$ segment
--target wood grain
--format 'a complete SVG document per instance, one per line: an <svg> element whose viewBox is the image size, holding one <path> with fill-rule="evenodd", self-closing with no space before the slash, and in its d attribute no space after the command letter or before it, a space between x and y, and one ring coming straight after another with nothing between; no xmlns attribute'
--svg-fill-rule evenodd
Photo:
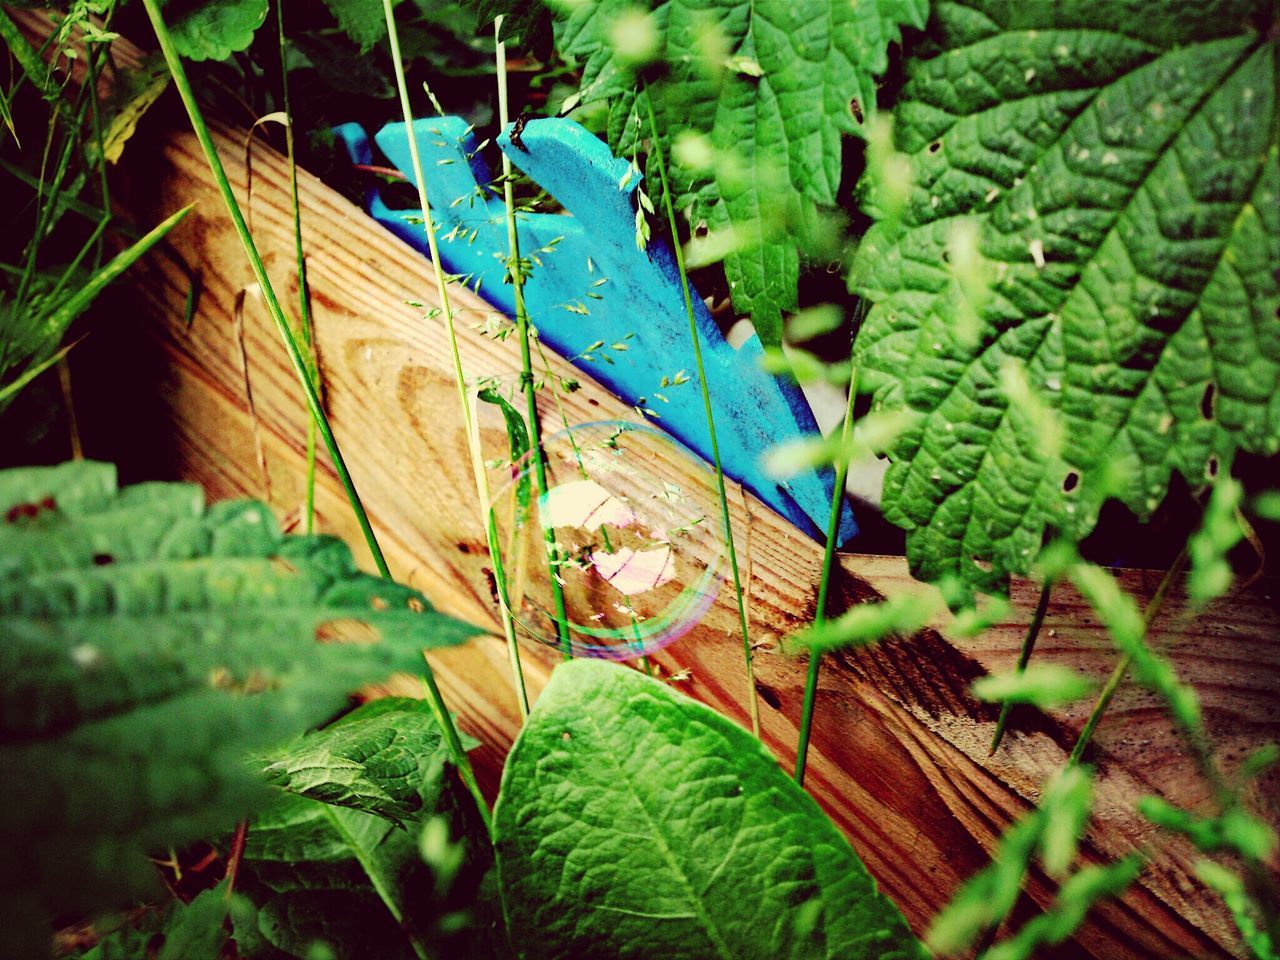
<svg viewBox="0 0 1280 960"><path fill-rule="evenodd" d="M291 371L195 140L173 117L151 119L146 144L130 147L117 180L123 206L143 225L195 200L197 208L171 236L172 257L151 257L131 275L136 298L76 352L76 382L87 451L120 461L125 474L196 479L215 498L263 494L234 329L235 303L243 295L245 345L275 509L294 517L302 500L304 413ZM1017 582L1009 619L973 641L951 638L944 620L918 634L831 659L822 676L808 786L918 931L987 857L1002 830L1032 807L1047 776L1061 766L1088 705L1048 715L1018 715L999 754L986 756L995 714L967 693L973 678L1012 666L1037 592L1034 584ZM446 344L438 322L423 317L437 302L426 263L335 192L304 172L300 187L319 356L331 421L393 570L447 612L490 627L496 623L486 554ZM1113 958L1239 955L1233 928L1221 905L1192 878L1193 850L1156 834L1132 809L1144 792L1210 810L1207 791L1184 756L1158 702L1127 684L1098 735L1090 757L1099 769L1097 816L1087 838L1087 858L1104 861L1142 848L1151 863L1130 893L1097 909L1076 939L1051 956ZM1253 747L1280 736L1280 637L1275 629L1275 580L1267 580L1190 620L1177 593L1155 627L1155 642L1199 690L1222 763L1230 769ZM788 770L793 760L806 664L778 653L776 640L811 619L822 551L758 502L733 490L734 525L747 562L764 740ZM493 637L432 657L449 704L484 745L475 755L486 792L495 792L503 758L519 726L502 643ZM689 634L654 657L662 674L689 673L680 688L745 724L745 678L731 597L726 590ZM295 303L292 226L283 159L267 148L257 147L251 208L256 239L282 302ZM1037 655L1104 678L1116 657L1090 609L1066 587L1055 593ZM517 349L470 330L490 309L463 291L453 292L467 376L513 378ZM928 589L910 579L901 557L841 556L842 602ZM633 418L633 413L581 373L551 356L552 369L583 382L582 390L561 398L570 423ZM330 468L322 463L318 495L319 525L363 550L356 526ZM215 138L239 197L246 197L243 130L217 123ZM532 695L543 685L558 656L542 644L527 644L523 660ZM1053 901L1053 883L1033 872L1018 919ZM496 412L481 410L486 455L501 456L507 442ZM200 270L204 282L194 322L182 322L189 281L178 259ZM677 457L654 464L657 475L685 485L706 482ZM1280 823L1275 775L1258 785L1256 803L1270 823ZM1159 574L1123 572L1123 585L1141 599L1152 593ZM561 429L560 411L548 402L542 411L547 432Z"/></svg>

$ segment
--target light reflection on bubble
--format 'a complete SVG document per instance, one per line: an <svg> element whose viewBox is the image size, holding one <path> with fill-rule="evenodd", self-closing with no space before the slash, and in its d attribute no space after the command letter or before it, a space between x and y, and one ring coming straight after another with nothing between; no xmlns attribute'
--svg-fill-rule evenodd
<svg viewBox="0 0 1280 960"><path fill-rule="evenodd" d="M677 640L701 620L713 604L723 581L724 534L714 477L707 465L670 436L649 426L619 421L602 421L575 426L544 440L549 490L535 498L538 487L532 453L516 464L492 500L504 555L512 611L520 633L561 648L556 626L546 531L554 536L555 570L565 598L570 652L575 656L626 660L652 653Z"/></svg>

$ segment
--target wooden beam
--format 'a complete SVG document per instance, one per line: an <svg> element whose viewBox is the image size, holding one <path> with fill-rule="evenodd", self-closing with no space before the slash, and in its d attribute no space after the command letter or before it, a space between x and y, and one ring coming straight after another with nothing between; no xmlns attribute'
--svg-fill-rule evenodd
<svg viewBox="0 0 1280 960"><path fill-rule="evenodd" d="M239 310L273 508L295 517L302 499L304 411L283 351L194 138L175 116L166 126L151 117L144 141L131 144L116 181L120 203L142 225L195 200L198 208L170 235L171 257L153 256L131 274L137 305L106 321L74 357L78 401L88 454L119 461L126 475L187 478L202 483L211 497L264 496L236 331ZM821 684L808 785L918 931L988 856L1002 830L1033 806L1046 777L1061 766L1087 708L1017 717L998 755L986 756L995 714L967 693L972 678L1012 666L1035 599L1035 585L1016 581L1010 619L973 641L950 637L947 622L855 654L831 656ZM320 362L331 420L394 572L447 612L487 626L496 623L486 555L446 344L438 322L423 317L437 303L427 264L334 191L303 172L301 202ZM1085 844L1090 860L1111 859L1141 848L1151 863L1130 893L1097 909L1063 956L1114 958L1234 955L1236 936L1222 905L1192 877L1193 850L1157 834L1132 809L1144 792L1208 810L1209 794L1188 763L1158 702L1126 685L1097 736L1092 758L1100 773L1096 817ZM1201 693L1221 761L1231 769L1250 748L1280 737L1280 634L1275 629L1276 582L1270 579L1190 620L1177 594L1155 627L1156 642ZM748 573L764 740L788 770L792 766L806 664L778 653L776 641L812 617L822 551L758 502L733 491L734 522ZM484 745L476 755L485 790L495 791L503 757L519 727L502 641L489 638L433 657L449 704ZM744 673L732 597L726 590L690 633L654 657L662 674L689 673L679 688L745 723ZM282 302L296 302L292 222L284 160L256 145L251 210L255 237ZM1116 657L1090 609L1065 587L1055 593L1037 655L1104 678ZM518 371L516 348L470 329L490 311L477 297L455 290L464 367L472 379ZM843 602L928 589L910 579L902 558L849 555L840 558ZM579 371L553 356L550 367L584 385L561 400L571 423L635 417ZM366 562L358 530L331 471L322 461L318 494L319 527L347 539ZM216 123L215 137L232 182L245 203L244 129ZM559 655L540 644L527 644L523 660L532 695L540 689ZM1260 783L1253 799L1271 824L1280 823L1280 781L1274 773ZM502 456L507 440L497 413L484 413L481 432L488 456ZM1053 884L1033 872L1020 919L1052 901ZM179 261L199 270L204 281L194 321L182 320L190 280ZM1122 573L1123 585L1141 599L1151 593L1159 573ZM696 483L689 466L674 458L655 469L675 483ZM544 397L545 430L561 429L560 411Z"/></svg>

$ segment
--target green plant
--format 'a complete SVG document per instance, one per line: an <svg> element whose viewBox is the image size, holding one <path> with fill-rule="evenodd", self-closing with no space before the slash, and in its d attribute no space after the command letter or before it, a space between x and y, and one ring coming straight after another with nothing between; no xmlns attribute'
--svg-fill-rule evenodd
<svg viewBox="0 0 1280 960"><path fill-rule="evenodd" d="M1266 341L1280 298L1274 265L1280 257L1280 195L1273 2L1243 1L1134 21L1135 34L1117 29L1131 14L1123 4L939 5L931 30L932 44L912 60L894 115L894 141L910 159L912 185L900 218L867 232L852 271L857 290L874 303L858 339L859 372L881 407L915 411L921 418L895 445L885 489L885 515L908 530L907 549L914 574L928 580L952 573L978 589L1001 589L1010 573L1029 573L1048 529L1079 539L1091 530L1104 499L1115 498L1141 518L1153 513L1175 471L1196 487L1228 471L1237 450L1275 454L1280 438L1271 403L1278 368ZM1046 447L1040 425L999 388L1002 367L1018 363L1042 401L1062 419L1062 448ZM960 319L967 299L947 255L956 229L969 230L990 294ZM873 181L865 196L872 216L884 217L883 194ZM948 65L964 61L966 74L956 79Z"/></svg>
<svg viewBox="0 0 1280 960"><path fill-rule="evenodd" d="M164 87L144 78L146 70L118 81L110 102L100 105L91 91L108 60L113 34L104 25L114 16L114 1L91 5L81 0L70 8L42 48L34 48L8 14L0 11L0 37L8 51L11 77L0 95L0 114L9 135L0 141L0 187L7 197L8 238L0 248L0 414L7 408L20 391L64 358L74 344L63 346L67 334L107 286L158 243L188 212L182 209L111 257L104 242L113 223L106 167L118 157L141 115ZM70 82L71 69L79 59L89 80L85 87ZM32 132L43 124L43 141Z"/></svg>
<svg viewBox="0 0 1280 960"><path fill-rule="evenodd" d="M58 467L0 471L0 506L9 520L0 527L0 655L4 711L0 753L6 772L0 791L7 855L0 876L8 922L5 948L40 952L40 919L59 913L127 905L131 897L154 891L155 879L141 853L192 841L227 827L260 805L265 796L245 757L333 716L356 687L398 671L422 672L422 648L462 642L475 630L438 614L414 591L357 572L345 545L326 537L285 537L261 503L227 503L206 509L200 489L186 484L144 484L117 490L113 467L78 460ZM67 869L75 869L77 883L65 883Z"/></svg>
<svg viewBox="0 0 1280 960"><path fill-rule="evenodd" d="M1196 876L1222 900L1254 957L1274 958L1280 930L1275 831L1250 808L1250 786L1278 754L1263 747L1231 773L1218 764L1198 696L1147 636L1186 566L1193 612L1229 591L1236 576L1230 552L1251 535L1247 515L1280 516L1275 494L1252 497L1228 474L1235 452L1276 453L1275 263L1280 261L1276 8L1273 0L1239 0L1169 11L1140 2L1057 5L941 0L932 13L913 0L859 4L814 24L795 3L726 1L712 18L678 2L555 4L555 35L576 64L540 71L579 80L579 116L609 98L606 135L662 186L663 209L690 307L689 265L719 262L737 305L776 347L805 258L839 260L843 227L818 221L842 204L842 132L864 136L866 169L857 196L876 222L858 244L849 275L862 299L851 360L771 351L771 369L849 386L840 432L776 455L782 467L836 466L837 484L813 623L783 640L784 651L810 654L794 781L803 781L821 653L875 643L952 613L954 636L976 635L1009 615L1000 594L1012 573L1036 575L1042 592L1015 670L975 681L974 697L1001 704L993 751L1015 704L1049 711L1092 694L1091 679L1031 656L1055 584L1074 585L1101 622L1118 655L1066 762L934 922L925 939L933 951L1018 960L1069 940L1098 901L1125 892L1162 836L1115 862L1100 862L1087 840L1096 787L1086 748L1129 674L1167 709L1209 791L1196 810L1146 796L1134 813L1197 848ZM141 853L212 835L225 850L225 879L188 902L99 918L100 940L81 956L406 957L925 957L928 953L822 811L747 732L649 676L592 660L559 665L508 756L492 818L420 648L462 640L470 630L434 613L416 593L356 572L344 547L320 537L282 538L259 504L204 508L191 487L152 484L117 492L105 466L83 464L0 475L0 617L4 736L6 840L21 856L1 876L9 926L40 950L38 916L121 907L120 894L155 878ZM243 52L246 77L267 0L169 1L178 30L166 31L155 0L144 0L177 85L381 573L389 572L324 417L315 370L270 288L178 59ZM471 396L502 411L512 463L531 454L539 492L547 492L534 377L511 168L502 176L527 419L494 384L466 382L427 195L418 190L449 345L522 713L527 706L498 533ZM840 498L850 463L888 449L887 514L906 528L913 570L939 590L830 610ZM1203 516L1144 611L1081 542L1108 498L1149 515L1176 471L1205 495ZM417 27L428 14L392 0L324 0L338 27L366 54L385 38L403 120L412 123L402 23ZM551 22L538 2L478 0L482 24L495 23L498 118L509 114L504 38L539 44ZM425 674L431 703L389 698L343 713L353 686L403 667ZM926 29L909 40L890 122L876 112L875 84L904 25ZM1052 905L1000 938L1036 865L1058 888ZM81 823L48 798L73 796L86 777L104 785ZM843 311L801 312L790 331L799 339L838 329ZM85 845L91 852L74 900L54 881ZM527 474L514 490L515 510L529 511L534 493ZM295 249L300 281L305 273L295 182ZM722 517L731 538L723 472L716 463ZM737 584L738 613L750 669L743 589ZM874 394L873 410L856 415L860 385ZM290 71L280 22L272 54ZM648 233L647 198L636 212L640 240Z"/></svg>

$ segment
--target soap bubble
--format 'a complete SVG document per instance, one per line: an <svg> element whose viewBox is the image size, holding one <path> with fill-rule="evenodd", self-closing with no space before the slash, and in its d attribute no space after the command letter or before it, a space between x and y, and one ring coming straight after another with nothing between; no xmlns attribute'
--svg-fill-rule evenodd
<svg viewBox="0 0 1280 960"><path fill-rule="evenodd" d="M544 440L548 490L540 495L532 452L510 468L510 481L494 494L493 503L511 607L519 632L578 656L625 660L653 653L681 637L707 613L720 590L726 563L724 530L714 476L705 463L670 436L647 425L618 421L602 421L577 425ZM550 575L553 566L565 600L566 641L559 636Z"/></svg>

